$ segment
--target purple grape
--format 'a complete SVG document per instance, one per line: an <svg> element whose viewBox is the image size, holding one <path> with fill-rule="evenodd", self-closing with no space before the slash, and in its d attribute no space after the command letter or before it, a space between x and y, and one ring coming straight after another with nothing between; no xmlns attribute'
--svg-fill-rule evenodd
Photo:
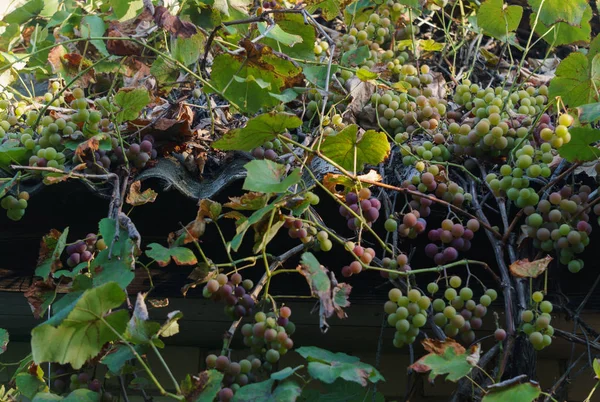
<svg viewBox="0 0 600 402"><path fill-rule="evenodd" d="M38 167L46 167L48 161L44 158L39 158L36 163Z"/></svg>
<svg viewBox="0 0 600 402"><path fill-rule="evenodd" d="M244 306L237 304L234 309L234 313L238 318L246 316L247 312L246 308Z"/></svg>
<svg viewBox="0 0 600 402"><path fill-rule="evenodd" d="M368 200L362 200L360 203L360 207L364 213L366 210L367 212L370 208L371 210L371 202Z"/></svg>
<svg viewBox="0 0 600 402"><path fill-rule="evenodd" d="M80 254L78 253L74 253L70 255L67 260L67 265L72 268L79 264L81 260L80 258Z"/></svg>
<svg viewBox="0 0 600 402"><path fill-rule="evenodd" d="M358 227L356 223L356 218L352 218L347 221L347 226L350 230L354 230L353 231L358 229Z"/></svg>
<svg viewBox="0 0 600 402"><path fill-rule="evenodd" d="M444 255L443 253L437 253L434 257L434 262L438 265L444 265L445 262Z"/></svg>
<svg viewBox="0 0 600 402"><path fill-rule="evenodd" d="M233 290L231 286L227 284L225 284L220 288L219 293L224 297L232 294Z"/></svg>
<svg viewBox="0 0 600 402"><path fill-rule="evenodd" d="M352 204L348 206L354 213L358 214L360 211L358 204ZM349 217L354 218L353 216L349 214Z"/></svg>
<svg viewBox="0 0 600 402"><path fill-rule="evenodd" d="M375 208L369 208L364 214L366 220L370 222L374 222L378 219L379 215L379 211Z"/></svg>
<svg viewBox="0 0 600 402"><path fill-rule="evenodd" d="M448 247L444 249L443 253L445 261L450 262L456 260L458 256L458 253L456 249L452 247Z"/></svg>
<svg viewBox="0 0 600 402"><path fill-rule="evenodd" d="M438 247L437 245L433 243L430 243L425 246L425 254L430 258L434 258L435 256L438 252Z"/></svg>
<svg viewBox="0 0 600 402"><path fill-rule="evenodd" d="M101 389L101 384L99 380L97 379L93 379L88 385L88 389L94 392L99 392Z"/></svg>
<svg viewBox="0 0 600 402"><path fill-rule="evenodd" d="M358 201L358 196L357 194L353 192L350 192L346 194L346 203L350 205L351 204L356 204Z"/></svg>
<svg viewBox="0 0 600 402"><path fill-rule="evenodd" d="M449 244L457 250L460 251L464 251L463 249L465 244L465 240L462 238L457 238L453 240L451 240L453 241Z"/></svg>
<svg viewBox="0 0 600 402"><path fill-rule="evenodd" d="M83 384L87 384L90 379L89 375L87 373L83 372L78 375L78 381Z"/></svg>
<svg viewBox="0 0 600 402"><path fill-rule="evenodd" d="M71 255L77 252L77 245L75 244L71 244L66 247L67 254L70 255Z"/></svg>
<svg viewBox="0 0 600 402"><path fill-rule="evenodd" d="M244 296L246 293L245 289L243 287L239 286L236 286L234 292L236 297L240 298Z"/></svg>
<svg viewBox="0 0 600 402"><path fill-rule="evenodd" d="M381 203L378 199L374 198L373 197L370 201L372 207L378 210L381 208Z"/></svg>
<svg viewBox="0 0 600 402"><path fill-rule="evenodd" d="M272 149L269 149L264 152L264 158L272 161L276 160L278 156L276 152Z"/></svg>
<svg viewBox="0 0 600 402"><path fill-rule="evenodd" d="M440 239L440 230L438 229L433 229L429 231L428 236L429 240L433 242L439 241Z"/></svg>
<svg viewBox="0 0 600 402"><path fill-rule="evenodd" d="M82 253L87 250L86 243L82 241L78 241L75 245L76 247L76 251L80 253Z"/></svg>
<svg viewBox="0 0 600 402"><path fill-rule="evenodd" d="M151 153L150 154L151 159L156 159L158 154L157 150L156 149L152 149Z"/></svg>
<svg viewBox="0 0 600 402"><path fill-rule="evenodd" d="M80 259L82 262L86 262L91 260L92 256L92 254L90 251L86 250L84 252L80 254Z"/></svg>
<svg viewBox="0 0 600 402"><path fill-rule="evenodd" d="M475 330L477 330L481 328L482 326L482 319L478 317L472 317L470 320L471 328Z"/></svg>
<svg viewBox="0 0 600 402"><path fill-rule="evenodd" d="M253 308L255 304L254 299L248 294L246 294L242 296L242 299L241 304L245 306L248 310L249 309Z"/></svg>
<svg viewBox="0 0 600 402"><path fill-rule="evenodd" d="M54 380L52 390L58 393L62 393L65 389L66 387L66 383L61 378L57 378L59 379Z"/></svg>
<svg viewBox="0 0 600 402"><path fill-rule="evenodd" d="M139 154L140 152L140 145L136 144L131 144L128 151L129 151L130 154L135 155Z"/></svg>
<svg viewBox="0 0 600 402"><path fill-rule="evenodd" d="M265 150L261 147L258 147L252 150L252 155L257 159L264 159Z"/></svg>
<svg viewBox="0 0 600 402"><path fill-rule="evenodd" d="M427 223L426 222L424 219L420 218L419 217L416 224L414 227L415 229L418 233L423 232L426 228Z"/></svg>
<svg viewBox="0 0 600 402"><path fill-rule="evenodd" d="M97 239L97 238L96 234L92 233L88 233L85 238L85 242L89 245L93 245L96 243Z"/></svg>
<svg viewBox="0 0 600 402"><path fill-rule="evenodd" d="M277 322L278 325L283 326L287 325L287 324L289 321L289 319L284 317L280 317L282 316L278 317Z"/></svg>
<svg viewBox="0 0 600 402"><path fill-rule="evenodd" d="M140 143L140 149L142 152L146 152L148 153L152 151L153 145L150 141L145 140Z"/></svg>
<svg viewBox="0 0 600 402"><path fill-rule="evenodd" d="M347 208L342 205L340 205L339 210L339 214L344 217L347 217L349 213L347 209Z"/></svg>

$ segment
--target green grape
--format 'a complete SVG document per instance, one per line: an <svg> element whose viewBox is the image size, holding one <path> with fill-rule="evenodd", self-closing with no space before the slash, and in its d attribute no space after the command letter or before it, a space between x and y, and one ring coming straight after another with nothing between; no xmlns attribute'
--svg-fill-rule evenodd
<svg viewBox="0 0 600 402"><path fill-rule="evenodd" d="M421 295L420 291L416 289L412 289L408 292L407 296L410 302L414 303L418 301L420 299Z"/></svg>
<svg viewBox="0 0 600 402"><path fill-rule="evenodd" d="M444 308L443 313L446 318L450 319L456 315L456 311L454 307L450 306L448 306Z"/></svg>
<svg viewBox="0 0 600 402"><path fill-rule="evenodd" d="M529 323L529 322L533 321L534 317L534 315L533 311L529 310L525 310L521 313L521 317L522 321Z"/></svg>
<svg viewBox="0 0 600 402"><path fill-rule="evenodd" d="M324 240L319 242L320 249L325 252L327 252L331 250L333 246L333 244L331 240L327 239Z"/></svg>
<svg viewBox="0 0 600 402"><path fill-rule="evenodd" d="M389 232L394 232L396 231L398 226L398 222L394 219L390 218L391 219L387 219L384 224L385 230Z"/></svg>
<svg viewBox="0 0 600 402"><path fill-rule="evenodd" d="M548 301L544 301L540 303L540 310L544 313L551 313L553 309L552 303L551 303Z"/></svg>
<svg viewBox="0 0 600 402"><path fill-rule="evenodd" d="M450 301L454 300L457 296L457 293L455 289L453 288L449 288L445 290L444 296L445 298Z"/></svg>
<svg viewBox="0 0 600 402"><path fill-rule="evenodd" d="M449 282L451 287L456 288L460 287L462 283L462 282L461 278L457 276L454 276L450 278ZM446 229L449 230L451 229Z"/></svg>
<svg viewBox="0 0 600 402"><path fill-rule="evenodd" d="M409 321L405 319L401 319L396 322L396 330L400 333L405 333L409 331L410 325Z"/></svg>
<svg viewBox="0 0 600 402"><path fill-rule="evenodd" d="M485 295L486 294L490 297L492 301L495 301L497 299L498 295L497 291L494 289L488 289L485 291Z"/></svg>
<svg viewBox="0 0 600 402"><path fill-rule="evenodd" d="M396 288L393 288L389 291L388 296L389 300L397 303L402 296L402 292L400 289Z"/></svg>
<svg viewBox="0 0 600 402"><path fill-rule="evenodd" d="M543 344L543 335L539 332L536 331L529 334L529 340L534 346L538 346Z"/></svg>
<svg viewBox="0 0 600 402"><path fill-rule="evenodd" d="M441 299L435 299L432 304L433 306L433 310L439 312L443 311L446 306L446 303Z"/></svg>
<svg viewBox="0 0 600 402"><path fill-rule="evenodd" d="M426 296L421 296L417 302L418 306L423 310L424 310L428 309L431 304L431 300Z"/></svg>
<svg viewBox="0 0 600 402"><path fill-rule="evenodd" d="M412 320L412 325L417 328L423 327L426 323L426 318L425 316L421 314L418 314L414 316Z"/></svg>
<svg viewBox="0 0 600 402"><path fill-rule="evenodd" d="M469 288L465 287L461 289L459 293L460 297L463 301L466 301L472 299L473 295L473 291Z"/></svg>
<svg viewBox="0 0 600 402"><path fill-rule="evenodd" d="M537 303L541 303L544 298L544 296L542 292L537 291L535 292L534 292L532 296L532 300Z"/></svg>
<svg viewBox="0 0 600 402"><path fill-rule="evenodd" d="M434 294L439 290L439 287L437 283L433 282L432 282L427 285L427 291L431 294L433 295Z"/></svg>
<svg viewBox="0 0 600 402"><path fill-rule="evenodd" d="M491 303L492 301L490 296L486 295L482 295L480 298L480 304L481 304L486 307L488 307Z"/></svg>
<svg viewBox="0 0 600 402"><path fill-rule="evenodd" d="M398 307L398 308L395 313L396 317L399 319L406 319L409 315L408 309L405 307Z"/></svg>

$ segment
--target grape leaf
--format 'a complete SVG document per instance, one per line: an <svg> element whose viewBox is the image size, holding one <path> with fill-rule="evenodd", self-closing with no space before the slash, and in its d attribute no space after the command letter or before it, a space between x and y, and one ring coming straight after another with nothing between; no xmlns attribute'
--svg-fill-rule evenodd
<svg viewBox="0 0 600 402"><path fill-rule="evenodd" d="M263 207L267 202L269 197L266 194L258 192L249 192L239 197L229 197L230 201L224 204L225 207L231 208L235 210L257 210Z"/></svg>
<svg viewBox="0 0 600 402"><path fill-rule="evenodd" d="M354 124L348 126L334 136L328 136L323 142L321 148L321 152L326 156L343 167L345 169L354 171L355 167L355 156L356 158L356 172L362 171L365 164L376 165L384 161L389 154L390 150L390 145L384 132L379 132L372 130L367 131L361 135L358 135L358 126Z"/></svg>
<svg viewBox="0 0 600 402"><path fill-rule="evenodd" d="M593 364L593 369L595 374L595 378L598 380L600 380L600 360L599 358L595 358Z"/></svg>
<svg viewBox="0 0 600 402"><path fill-rule="evenodd" d="M369 71L370 70L363 68L361 68L356 71L356 76L362 81L367 81L376 79L379 75L375 72Z"/></svg>
<svg viewBox="0 0 600 402"><path fill-rule="evenodd" d="M102 37L106 31L106 27L104 21L99 17L95 15L88 15L83 17L80 23L81 38ZM109 54L106 48L106 44L101 40L92 40L91 42L102 55L108 56Z"/></svg>
<svg viewBox="0 0 600 402"><path fill-rule="evenodd" d="M17 7L3 18L3 22L10 24L22 24L31 19L39 15L44 7L44 0L31 0Z"/></svg>
<svg viewBox="0 0 600 402"><path fill-rule="evenodd" d="M477 23L487 35L503 40L507 38L508 33L515 31L518 27L523 14L523 7L515 5L504 7L504 0L485 0L481 5L477 13Z"/></svg>
<svg viewBox="0 0 600 402"><path fill-rule="evenodd" d="M171 49L171 53L174 58L186 66L197 62L204 51L204 34L200 31L189 37L178 36L174 41Z"/></svg>
<svg viewBox="0 0 600 402"><path fill-rule="evenodd" d="M270 204L262 208L255 211L248 219L244 220L237 226L236 230L236 234L233 238L228 244L228 247L235 251L237 251L241 244L244 236L248 229L253 225L261 220L266 214L270 213L273 209L277 207L279 201L281 201L282 195Z"/></svg>
<svg viewBox="0 0 600 402"><path fill-rule="evenodd" d="M9 342L9 335L8 331L2 328L0 328L0 354L2 354L7 350L7 346Z"/></svg>
<svg viewBox="0 0 600 402"><path fill-rule="evenodd" d="M59 232L54 230L48 235L44 237L42 249L40 252L39 264L35 271L35 275L46 279L49 275L62 267L60 257L66 245L67 235L68 237L69 229L67 226L62 234Z"/></svg>
<svg viewBox="0 0 600 402"><path fill-rule="evenodd" d="M528 0L528 2L535 12L539 13L540 21L549 27L557 22L564 22L574 26L580 26L587 4L587 0Z"/></svg>
<svg viewBox="0 0 600 402"><path fill-rule="evenodd" d="M306 60L312 60L315 58L314 51L314 45L316 37L315 27L311 24L305 24L304 18L301 14L281 13L273 14L274 20L284 33L299 37L300 41L292 45L288 45L281 42L281 34L276 37L268 36L260 41L261 42L291 57Z"/></svg>
<svg viewBox="0 0 600 402"><path fill-rule="evenodd" d="M194 254L190 249L183 247L177 247L167 248L157 243L151 243L145 253L150 258L155 259L159 266L163 267L168 265L172 259L178 265L193 265L197 263L197 260Z"/></svg>
<svg viewBox="0 0 600 402"><path fill-rule="evenodd" d="M518 260L511 264L509 268L512 275L516 277L523 278L536 278L546 270L548 265L553 259L551 256L547 255L547 256L541 259L530 261L526 258L527 259Z"/></svg>
<svg viewBox="0 0 600 402"><path fill-rule="evenodd" d="M287 191L289 187L299 182L301 178L300 169L296 168L286 176L287 167L269 160L253 160L244 165L247 171L247 176L243 184L243 190L262 192L265 193L283 193Z"/></svg>
<svg viewBox="0 0 600 402"><path fill-rule="evenodd" d="M129 20L134 18L141 13L144 7L143 0L130 0L126 1L120 0L109 0L109 3L113 11L114 16L120 21L124 21Z"/></svg>
<svg viewBox="0 0 600 402"><path fill-rule="evenodd" d="M509 385L505 387L487 387L491 391L483 397L482 402L501 402L508 401L531 402L537 399L541 394L541 390L539 384L530 382L514 385Z"/></svg>
<svg viewBox="0 0 600 402"><path fill-rule="evenodd" d="M13 186L20 177L21 176L21 172L17 172L14 177L7 181L0 184L0 199L6 195L7 193Z"/></svg>
<svg viewBox="0 0 600 402"><path fill-rule="evenodd" d="M384 380L380 373L371 365L361 362L358 357L348 355L344 353L335 353L327 350L312 346L296 348L296 352L308 360L308 371L311 376L327 384L332 384L340 378L350 382L354 382L364 387L367 386L368 382L375 383Z"/></svg>
<svg viewBox="0 0 600 402"><path fill-rule="evenodd" d="M366 46L361 46L357 48L343 53L340 64L347 66L359 65L363 63L370 55L370 49Z"/></svg>
<svg viewBox="0 0 600 402"><path fill-rule="evenodd" d="M95 392L88 389L78 389L63 398L62 396L50 393L39 393L33 398L32 402L48 402L52 401L73 402L99 402L101 395L99 392Z"/></svg>
<svg viewBox="0 0 600 402"><path fill-rule="evenodd" d="M261 35L266 33L265 37L268 38L274 39L276 43L274 48L277 48L280 44L291 48L295 45L303 42L303 38L298 35L289 33L285 31L277 24L267 31L268 27L267 23L262 22L258 24L258 28Z"/></svg>
<svg viewBox="0 0 600 402"><path fill-rule="evenodd" d="M249 41L242 41L241 45L245 48L245 53L241 55L220 54L214 59L211 76L211 86L242 111L250 113L254 113L263 108L269 108L278 105L280 101L269 94L279 95L284 89L296 86L301 86L303 82L303 75L300 67L276 54L267 46L255 44Z"/></svg>
<svg viewBox="0 0 600 402"><path fill-rule="evenodd" d="M218 10L222 12L225 16L229 17L233 14L242 14L247 15L247 7L253 2L250 0L214 0L213 7Z"/></svg>
<svg viewBox="0 0 600 402"><path fill-rule="evenodd" d="M113 242L116 232L116 225L113 219L103 218L99 224L99 231L106 244L112 246L112 255L108 248L101 251L92 261L90 265L90 271L92 274L94 286L96 286L115 281L124 289L130 284L135 275L133 271L134 259L134 255L137 247L129 237L127 231L119 227L119 235L117 240Z"/></svg>
<svg viewBox="0 0 600 402"><path fill-rule="evenodd" d="M448 337L445 341L441 341L427 337L422 343L425 349L430 353L422 357L416 362L408 367L419 373L431 372L429 378L431 382L439 375L447 374L446 380L455 382L469 374L474 367L468 361L469 354L461 344Z"/></svg>
<svg viewBox="0 0 600 402"><path fill-rule="evenodd" d="M122 89L114 96L114 103L122 109L116 114L116 119L118 123L133 120L139 117L140 113L146 105L150 102L150 98L147 89L138 88L132 90L126 89Z"/></svg>
<svg viewBox="0 0 600 402"><path fill-rule="evenodd" d="M118 308L125 300L126 294L117 283L112 282L85 291L74 303L62 310L51 319L35 327L32 331L31 343L33 359L37 364L44 362L56 362L62 364L70 363L76 371L90 358L95 357L106 343L117 339L119 333L123 333L129 317L127 310L121 310L109 313L112 309ZM115 330L118 334L114 333L111 328Z"/></svg>
<svg viewBox="0 0 600 402"><path fill-rule="evenodd" d="M594 102L596 103L587 104L577 107L579 118L580 123L584 124L585 123L593 123L600 120L600 102Z"/></svg>
<svg viewBox="0 0 600 402"><path fill-rule="evenodd" d="M159 328L158 335L164 337L169 337L175 335L179 332L179 325L178 321L183 318L183 314L180 310L176 310L168 313L166 322Z"/></svg>
<svg viewBox="0 0 600 402"><path fill-rule="evenodd" d="M270 378L275 380L282 381L288 378L292 375L297 371L303 368L305 366L299 365L301 366L297 366L294 368L290 367L286 367L283 369L277 372L271 373Z"/></svg>
<svg viewBox="0 0 600 402"><path fill-rule="evenodd" d="M277 134L281 134L287 130L301 126L302 122L299 118L292 114L286 113L269 112L258 116L248 121L245 127L231 130L225 134L225 136L212 144L212 148L223 150L238 150L249 151L264 144L267 141L275 139Z"/></svg>
<svg viewBox="0 0 600 402"><path fill-rule="evenodd" d="M273 379L268 379L268 380L257 383L247 385L241 388L236 392L232 401L235 402L273 402L286 401L293 402L299 397L302 392L302 388L295 382L290 380L286 380L282 382L278 382Z"/></svg>
<svg viewBox="0 0 600 402"><path fill-rule="evenodd" d="M600 130L593 129L589 127L578 127L570 129L571 139L567 144L563 144L559 149L559 155L566 159L568 162L578 161L583 162L595 160L600 158L600 149L592 144L600 140Z"/></svg>
<svg viewBox="0 0 600 402"><path fill-rule="evenodd" d="M17 388L26 398L32 399L37 393L44 392L48 392L48 387L43 378L43 372L41 368L37 365L37 375L34 375L28 372L26 373L18 373L15 380Z"/></svg>
<svg viewBox="0 0 600 402"><path fill-rule="evenodd" d="M10 139L0 144L0 168L9 171L11 170L10 167L11 164L21 165L27 160L27 156L29 152L25 147L19 146L20 142L15 139Z"/></svg>
<svg viewBox="0 0 600 402"><path fill-rule="evenodd" d="M558 46L570 44L578 44L582 45L590 42L591 38L591 28L590 21L592 17L592 8L587 4L581 23L581 26L573 26L563 22L559 22L554 25L554 30L543 37L546 42L555 46ZM535 27L535 32L541 36L545 34L550 28L542 22L538 20L538 23ZM534 26L536 14L532 13L530 16L530 26Z"/></svg>
<svg viewBox="0 0 600 402"><path fill-rule="evenodd" d="M599 100L597 90L600 86L600 55L590 47L587 55L577 52L572 53L560 63L556 71L556 75L550 83L549 94L550 98L561 96L563 101L570 107L575 107L584 104L596 102ZM593 43L598 43L599 39L595 39Z"/></svg>
<svg viewBox="0 0 600 402"><path fill-rule="evenodd" d="M141 181L137 180L131 184L129 191L126 198L127 203L133 206L138 206L143 205L147 203L153 203L156 199L158 194L153 190L149 188L141 192Z"/></svg>
<svg viewBox="0 0 600 402"><path fill-rule="evenodd" d="M303 64L303 72L307 81L308 81L320 88L325 88L325 81L327 77L327 66L315 65L311 65ZM337 72L339 66L332 65L329 72L329 76L330 80L333 75Z"/></svg>
<svg viewBox="0 0 600 402"><path fill-rule="evenodd" d="M109 370L113 373L118 374L126 363L131 360L135 358L135 356L129 347L123 344L117 344L104 356L100 362L106 365ZM134 345L134 348L139 355L144 355L148 347L147 345Z"/></svg>
<svg viewBox="0 0 600 402"><path fill-rule="evenodd" d="M320 8L322 17L326 20L329 21L337 17L346 6L351 3L351 0L308 0L303 2L305 3L308 12L313 13Z"/></svg>

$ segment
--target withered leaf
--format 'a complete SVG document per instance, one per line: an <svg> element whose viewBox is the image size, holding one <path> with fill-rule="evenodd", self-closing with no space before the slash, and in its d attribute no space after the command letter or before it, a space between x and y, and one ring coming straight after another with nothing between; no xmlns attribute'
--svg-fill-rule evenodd
<svg viewBox="0 0 600 402"><path fill-rule="evenodd" d="M229 197L230 201L224 204L225 207L231 208L235 210L257 210L263 207L267 204L269 197L267 194L256 192L248 192L240 197Z"/></svg>
<svg viewBox="0 0 600 402"><path fill-rule="evenodd" d="M549 255L541 259L537 260L531 262L527 259L518 260L511 264L509 268L512 275L516 277L525 278L536 278L546 270L548 265L554 258Z"/></svg>
<svg viewBox="0 0 600 402"><path fill-rule="evenodd" d="M155 201L158 194L153 190L149 188L142 192L140 192L141 188L141 183L139 180L132 183L130 187L129 192L127 195L126 202L131 205L135 206L139 206L147 203L151 203Z"/></svg>
<svg viewBox="0 0 600 402"><path fill-rule="evenodd" d="M162 6L155 7L154 19L156 24L160 27L172 33L177 37L188 38L197 33L198 31L195 25L189 22L181 20L179 17L172 15L166 7Z"/></svg>
<svg viewBox="0 0 600 402"><path fill-rule="evenodd" d="M410 366L408 367L416 372L423 373L430 372L429 381L432 382L439 375L447 374L446 380L455 382L469 374L474 367L473 358L476 354L474 349L479 349L479 345L472 346L471 351L467 352L464 347L450 337L443 341L431 338L428 338L422 341L422 345L429 353Z"/></svg>
<svg viewBox="0 0 600 402"><path fill-rule="evenodd" d="M39 319L41 315L45 312L48 307L50 299L54 296L56 287L52 281L47 281L37 280L26 290L24 294L31 308L33 314L36 319Z"/></svg>

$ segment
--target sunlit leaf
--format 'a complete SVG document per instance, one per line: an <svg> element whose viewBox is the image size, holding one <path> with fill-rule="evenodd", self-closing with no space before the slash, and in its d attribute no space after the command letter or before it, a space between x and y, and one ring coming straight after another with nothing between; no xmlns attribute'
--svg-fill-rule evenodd
<svg viewBox="0 0 600 402"><path fill-rule="evenodd" d="M269 160L253 160L244 165L248 173L243 185L244 190L261 192L266 193L283 193L287 191L289 187L299 182L301 178L300 171L298 168L286 175L287 170L286 166L277 163Z"/></svg>
<svg viewBox="0 0 600 402"><path fill-rule="evenodd" d="M523 14L523 7L516 5L512 5L505 7L504 0L487 0L481 4L477 14L477 24L483 29L485 33L496 38L503 40L507 37L508 33L515 31L518 27Z"/></svg>
<svg viewBox="0 0 600 402"><path fill-rule="evenodd" d="M567 144L563 144L559 149L559 155L566 159L568 162L578 161L582 162L595 160L600 158L600 149L593 144L600 141L600 130L597 130L590 127L578 127L570 129L571 139Z"/></svg>
<svg viewBox="0 0 600 402"><path fill-rule="evenodd" d="M535 12L539 12L540 19L545 25L550 26L557 22L565 22L571 25L577 26L581 24L587 4L587 0L528 0L528 2Z"/></svg>
<svg viewBox="0 0 600 402"><path fill-rule="evenodd" d="M558 46L570 44L585 44L590 42L591 38L591 27L590 22L593 12L591 7L587 4L580 26L574 26L564 22L559 22L553 25L553 30L549 34L545 35L550 28L540 21L535 27L535 31L539 36L546 35L542 38L548 43L554 46ZM535 22L536 14L532 13L530 17L530 24L533 28Z"/></svg>
<svg viewBox="0 0 600 402"><path fill-rule="evenodd" d="M358 133L358 126L354 124L348 126L334 136L328 136L323 143L321 147L321 152L326 156L343 167L345 169L358 172L363 170L365 164L376 165L384 161L390 152L390 146L385 133L370 130L360 135Z"/></svg>
<svg viewBox="0 0 600 402"><path fill-rule="evenodd" d="M310 60L314 59L314 44L316 37L315 27L311 24L305 24L304 18L301 14L285 13L275 13L273 18L277 25L285 34L293 36L295 42L291 46L289 39L284 35L275 33L264 38L261 42L291 57L306 60Z"/></svg>
<svg viewBox="0 0 600 402"><path fill-rule="evenodd" d="M541 390L539 384L530 382L519 384L514 384L503 387L494 387L483 397L482 402L501 402L508 401L531 402L536 400L541 394Z"/></svg>
<svg viewBox="0 0 600 402"><path fill-rule="evenodd" d="M423 346L429 353L421 358L409 367L415 371L421 373L430 372L429 378L432 382L437 376L447 374L446 380L455 382L469 374L474 367L468 360L470 353L466 351L464 347L454 340L448 337L445 341L440 341L436 339L428 338L422 341Z"/></svg>
<svg viewBox="0 0 600 402"><path fill-rule="evenodd" d="M139 88L131 90L122 89L114 96L114 103L122 109L116 114L116 118L119 123L126 121L133 120L139 117L140 113L147 104L151 101L147 90Z"/></svg>
<svg viewBox="0 0 600 402"><path fill-rule="evenodd" d="M541 259L530 261L527 259L518 260L511 264L509 268L513 276L523 278L536 278L546 270L548 265L554 259L548 255Z"/></svg>
<svg viewBox="0 0 600 402"><path fill-rule="evenodd" d="M183 247L177 247L167 248L157 243L150 243L145 253L148 257L153 259L162 267L166 266L170 263L171 259L178 265L193 265L197 263L197 260L194 254L190 249Z"/></svg>

